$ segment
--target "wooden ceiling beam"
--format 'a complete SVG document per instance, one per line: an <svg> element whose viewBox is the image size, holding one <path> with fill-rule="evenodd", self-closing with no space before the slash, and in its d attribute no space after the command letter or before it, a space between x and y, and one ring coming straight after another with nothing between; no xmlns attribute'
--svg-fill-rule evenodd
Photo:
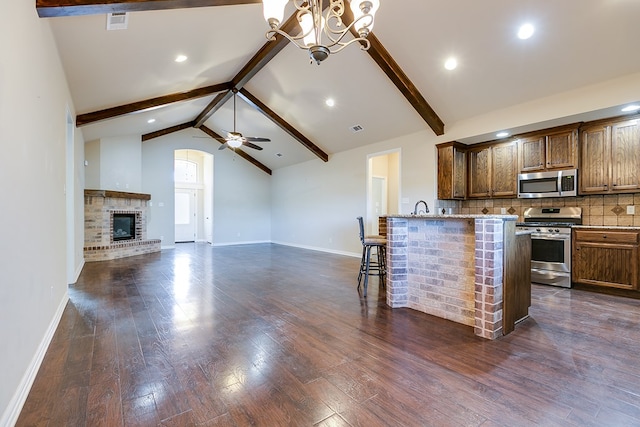
<svg viewBox="0 0 640 427"><path fill-rule="evenodd" d="M416 111L430 127L436 135L444 135L444 124L437 114L421 94L417 88L374 34L370 33L367 38L371 46L367 51L371 57L394 84ZM350 7L345 7L343 16L342 17L344 25L348 26L353 22L354 18ZM359 37L357 33L353 27L351 31L354 37Z"/></svg>
<svg viewBox="0 0 640 427"><path fill-rule="evenodd" d="M232 86L230 82L195 89L190 91L165 95L160 97L152 98L102 110L83 114L77 115L76 120L76 126L78 127L99 121L105 120L124 115L141 112L142 111L163 106L169 104L198 98L210 95L225 90L230 90Z"/></svg>
<svg viewBox="0 0 640 427"><path fill-rule="evenodd" d="M272 170L242 150L238 148L232 150L241 157L260 169L266 173L272 176ZM224 140L224 138L206 126L202 125L199 129L221 144L223 144L220 139Z"/></svg>
<svg viewBox="0 0 640 427"><path fill-rule="evenodd" d="M131 12L187 8L252 4L261 3L263 0L36 0L36 7L39 17L55 17L84 15L103 14L117 12Z"/></svg>
<svg viewBox="0 0 640 427"><path fill-rule="evenodd" d="M194 121L187 122L177 125L142 135L142 142L144 142L159 137L186 129L194 127Z"/></svg>
<svg viewBox="0 0 640 427"><path fill-rule="evenodd" d="M227 101L234 95L231 89L225 92L220 93L210 102L196 118L194 127L199 128L204 125L205 122Z"/></svg>
<svg viewBox="0 0 640 427"><path fill-rule="evenodd" d="M255 109L260 112L281 128L308 149L325 162L328 162L328 155L311 141L268 107L245 89L241 89L237 94L241 97Z"/></svg>
<svg viewBox="0 0 640 427"><path fill-rule="evenodd" d="M286 47L289 42L286 38L278 34L274 40L266 42L231 81L235 89L239 90L265 66L280 52ZM293 36L297 35L301 31L295 13L289 17L281 27L282 30ZM326 2L325 6L329 4Z"/></svg>

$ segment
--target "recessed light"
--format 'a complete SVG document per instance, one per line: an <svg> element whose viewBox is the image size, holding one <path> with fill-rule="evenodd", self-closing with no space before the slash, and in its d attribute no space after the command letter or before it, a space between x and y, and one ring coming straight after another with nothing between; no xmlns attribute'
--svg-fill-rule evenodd
<svg viewBox="0 0 640 427"><path fill-rule="evenodd" d="M330 107L331 107L335 106L335 100L331 98L329 98L325 100L325 104Z"/></svg>
<svg viewBox="0 0 640 427"><path fill-rule="evenodd" d="M148 120L147 119L147 123L153 123L157 120L153 118L152 118Z"/></svg>
<svg viewBox="0 0 640 427"><path fill-rule="evenodd" d="M620 111L625 112L634 112L640 110L640 105L630 105L625 107Z"/></svg>
<svg viewBox="0 0 640 427"><path fill-rule="evenodd" d="M453 57L450 57L445 61L444 66L447 70L453 70L457 68L458 62L457 64L457 59Z"/></svg>
<svg viewBox="0 0 640 427"><path fill-rule="evenodd" d="M534 34L535 30L533 25L529 23L527 23L520 26L520 27L517 34L520 39L524 40L529 38Z"/></svg>
<svg viewBox="0 0 640 427"><path fill-rule="evenodd" d="M499 132L495 135L497 136L495 137L502 138L509 136L509 133L505 131L501 131L503 132Z"/></svg>
<svg viewBox="0 0 640 427"><path fill-rule="evenodd" d="M183 62L187 60L187 56L180 54L175 58L175 62L179 63Z"/></svg>

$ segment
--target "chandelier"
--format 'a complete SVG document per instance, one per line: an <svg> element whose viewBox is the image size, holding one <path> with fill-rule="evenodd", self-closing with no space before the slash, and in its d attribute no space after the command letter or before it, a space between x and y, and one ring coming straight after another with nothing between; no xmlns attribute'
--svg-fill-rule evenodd
<svg viewBox="0 0 640 427"><path fill-rule="evenodd" d="M271 29L266 32L267 40L275 40L276 35L280 34L301 49L308 50L311 60L319 64L331 54L339 52L347 46L356 42L361 42L361 50L367 50L371 45L366 38L374 26L374 16L379 6L379 0L351 0L349 4L353 14L353 22L345 27L342 16L345 11L345 0L324 0L329 2L325 15L323 16L324 9L322 0L292 0L297 10L296 16L301 29L301 33L292 37L280 28L283 19L285 7L289 0L263 0L263 8L264 16ZM353 27L359 36L346 42L342 40Z"/></svg>

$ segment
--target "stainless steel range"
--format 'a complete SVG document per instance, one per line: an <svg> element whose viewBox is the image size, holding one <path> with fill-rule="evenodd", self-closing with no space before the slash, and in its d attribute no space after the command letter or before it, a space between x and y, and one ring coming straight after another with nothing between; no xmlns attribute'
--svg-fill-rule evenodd
<svg viewBox="0 0 640 427"><path fill-rule="evenodd" d="M518 231L531 231L532 251L532 258L531 265L532 269L531 278L532 282L570 288L571 284L571 226L582 224L582 209L578 207L564 207L560 208L529 208L524 211L524 223L517 223Z"/></svg>

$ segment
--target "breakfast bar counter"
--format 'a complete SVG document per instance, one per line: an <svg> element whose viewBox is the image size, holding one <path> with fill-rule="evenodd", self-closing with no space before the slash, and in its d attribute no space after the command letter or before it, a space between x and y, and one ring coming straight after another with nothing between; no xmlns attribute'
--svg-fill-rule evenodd
<svg viewBox="0 0 640 427"><path fill-rule="evenodd" d="M516 235L515 226L518 216L514 215L390 215L380 218L380 233L387 235L387 261L386 302L392 308L407 307L473 327L476 335L489 339L494 339L513 330L513 326L522 316L526 317L530 298L530 282L521 276L530 270L530 251L526 250L530 238L528 234ZM524 300L525 307L515 307L514 303L504 303L517 300ZM520 239L521 247L516 251L516 245Z"/></svg>

